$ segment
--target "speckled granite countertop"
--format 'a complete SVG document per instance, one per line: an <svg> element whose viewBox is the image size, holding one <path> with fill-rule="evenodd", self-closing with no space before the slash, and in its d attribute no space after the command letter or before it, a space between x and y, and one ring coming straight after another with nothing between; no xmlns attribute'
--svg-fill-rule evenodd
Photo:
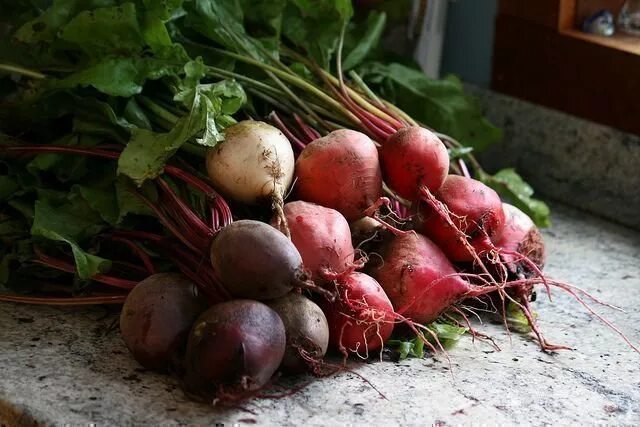
<svg viewBox="0 0 640 427"><path fill-rule="evenodd" d="M519 335L507 336L498 325L487 324L482 328L496 338L504 351L496 352L486 345L465 339L450 353L452 372L444 356L393 363L389 362L364 364L356 369L386 395L386 401L359 378L347 373L328 379L313 381L307 388L289 397L273 400L256 400L246 406L252 411L220 410L188 401L173 379L141 370L129 356L116 330L117 315L102 308L86 309L39 308L0 303L0 425L64 424L129 425L245 425L334 425L525 424L640 424L640 355L633 353L617 336L588 315L568 297L557 292L552 303L540 297L534 305L540 316L542 328L552 342L567 344L577 349L553 355L542 354L531 340ZM637 343L640 339L640 234L563 207L554 206L553 227L545 232L549 253L548 274L578 284L606 301L623 306L627 313L601 310Z"/></svg>
<svg viewBox="0 0 640 427"><path fill-rule="evenodd" d="M631 227L640 230L640 142L640 136L624 132L564 113L471 85L467 85L467 91L478 99L486 117L503 130L503 140L479 155L482 165L492 171L506 167L515 167L538 192L546 198L560 201Z"/></svg>

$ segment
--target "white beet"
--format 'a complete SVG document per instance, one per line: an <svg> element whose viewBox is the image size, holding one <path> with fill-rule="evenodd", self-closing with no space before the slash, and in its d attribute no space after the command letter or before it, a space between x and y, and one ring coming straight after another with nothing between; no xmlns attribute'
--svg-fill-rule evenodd
<svg viewBox="0 0 640 427"><path fill-rule="evenodd" d="M208 174L217 189L227 196L239 202L250 204L255 204L265 200L271 200L280 204L293 180L295 166L294 155L290 143L280 130L264 122L249 120L237 123L225 130L225 141L208 151L206 162Z"/></svg>

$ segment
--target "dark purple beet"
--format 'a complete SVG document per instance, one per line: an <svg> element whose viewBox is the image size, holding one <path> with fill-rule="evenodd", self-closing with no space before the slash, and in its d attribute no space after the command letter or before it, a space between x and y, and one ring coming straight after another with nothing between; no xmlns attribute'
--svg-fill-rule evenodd
<svg viewBox="0 0 640 427"><path fill-rule="evenodd" d="M301 255L291 241L283 234L275 228L262 222L251 220L241 220L233 223L219 232L214 239L211 246L211 262L216 275L231 295L237 298L247 298L261 300L271 299L283 296L290 292L294 287L305 286L306 275L303 268Z"/></svg>
<svg viewBox="0 0 640 427"><path fill-rule="evenodd" d="M185 381L188 391L209 397L232 396L240 396L244 393L257 390L265 385L279 367L284 355L286 342L284 325L278 314L263 303L250 300L234 300L212 306L197 319L189 336L185 361L186 376Z"/></svg>
<svg viewBox="0 0 640 427"><path fill-rule="evenodd" d="M146 368L165 371L180 358L184 350L189 332L196 318L207 308L208 304L198 293L196 286L183 275L176 273L159 273L148 277L139 283L129 294L123 307L120 318L120 327L123 340L135 359Z"/></svg>

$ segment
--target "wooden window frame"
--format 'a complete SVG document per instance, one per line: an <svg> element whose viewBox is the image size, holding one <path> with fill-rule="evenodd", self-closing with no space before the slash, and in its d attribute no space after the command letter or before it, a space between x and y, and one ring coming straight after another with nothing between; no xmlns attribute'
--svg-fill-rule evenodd
<svg viewBox="0 0 640 427"><path fill-rule="evenodd" d="M583 15L599 5L618 11L624 0L501 0L496 25L493 65L492 86L495 90L640 135L640 38L617 33L613 38L583 33L578 28Z"/></svg>

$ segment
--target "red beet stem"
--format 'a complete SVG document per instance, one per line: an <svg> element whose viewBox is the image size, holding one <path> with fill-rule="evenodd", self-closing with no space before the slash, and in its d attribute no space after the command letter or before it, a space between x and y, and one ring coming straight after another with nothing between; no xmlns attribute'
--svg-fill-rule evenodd
<svg viewBox="0 0 640 427"><path fill-rule="evenodd" d="M293 115L294 119L300 128L307 137L309 143L321 137L321 134L315 129L304 122L300 116L294 113Z"/></svg>
<svg viewBox="0 0 640 427"><path fill-rule="evenodd" d="M111 235L113 236L107 236L107 238L113 241L121 243L129 247L136 256L142 261L147 273L150 275L155 274L155 267L151 258L144 250L135 243L125 238Z"/></svg>
<svg viewBox="0 0 640 427"><path fill-rule="evenodd" d="M147 198L138 192L133 192L136 196L140 198L154 213L158 218L163 225L165 227L178 239L184 244L191 249L198 252L198 248L194 245L192 243L189 238L186 237L173 221L172 219L167 216L164 212Z"/></svg>
<svg viewBox="0 0 640 427"><path fill-rule="evenodd" d="M217 302L223 301L231 299L231 296L227 290L219 281L215 275L207 257L198 256L196 252L192 252L178 245L173 245L165 239L156 243L157 245L166 255L172 262L176 263L183 273L192 279L200 287L202 291L208 295L215 296Z"/></svg>
<svg viewBox="0 0 640 427"><path fill-rule="evenodd" d="M76 269L74 265L66 261L44 254L39 248L34 246L34 251L39 259L33 261L35 262L64 272L75 274L76 273ZM101 274L96 274L90 279L104 284L115 287L129 290L136 286L138 282Z"/></svg>
<svg viewBox="0 0 640 427"><path fill-rule="evenodd" d="M142 231L126 230L115 230L112 234L115 236L117 236L134 239L142 240L146 240L155 242L160 241L167 237L154 233Z"/></svg>
<svg viewBox="0 0 640 427"><path fill-rule="evenodd" d="M360 119L363 124L365 132L366 133L375 140L383 142L394 132L386 132L370 119L374 116L363 110L353 103L349 98L345 97L342 93L332 86L331 88L334 93L350 111Z"/></svg>
<svg viewBox="0 0 640 427"><path fill-rule="evenodd" d="M225 200L208 184L199 178L181 169L171 165L166 165L165 170L167 173L202 191L210 200L213 204L221 213L222 227L229 225L233 220L231 211Z"/></svg>
<svg viewBox="0 0 640 427"><path fill-rule="evenodd" d="M113 233L117 235L150 242L179 268L181 272L191 279L199 288L205 294L210 298L211 302L219 302L229 300L231 297L229 293L215 276L215 275L207 257L199 256L202 252L196 251L192 251L181 245L177 245L168 238L154 233L136 231L120 230Z"/></svg>
<svg viewBox="0 0 640 427"><path fill-rule="evenodd" d="M171 187L164 179L158 178L158 182L161 188L169 195L171 200L175 203L176 206L193 227L203 234L212 236L214 233L202 220L187 204Z"/></svg>
<svg viewBox="0 0 640 427"><path fill-rule="evenodd" d="M64 153L85 155L113 159L119 159L120 153L99 149L101 148L86 148L66 146L46 145L22 145L12 146L2 145L1 149L5 151L25 152L42 153Z"/></svg>
<svg viewBox="0 0 640 427"><path fill-rule="evenodd" d="M165 170L168 174L177 178L203 192L217 208L221 211L222 219L222 226L226 226L232 222L232 215L229 206L219 194L210 186L199 178L173 165L165 165ZM6 151L40 153L62 153L75 154L113 159L118 159L121 153L93 147L89 148L76 147L53 145L18 145L14 146L4 145L0 145L0 150ZM107 147L114 147L110 145Z"/></svg>
<svg viewBox="0 0 640 427"><path fill-rule="evenodd" d="M292 144L297 151L301 151L306 147L306 143L293 134L293 133L287 126L284 122L277 114L275 111L274 111L269 114L268 118L282 131Z"/></svg>
<svg viewBox="0 0 640 427"><path fill-rule="evenodd" d="M359 114L366 117L368 121L374 125L378 129L387 134L387 137L395 133L401 126L397 128L393 126L379 117L361 107L355 102L351 98L344 87L340 90L342 91L343 99L347 107L355 114ZM380 142L384 142L385 138Z"/></svg>
<svg viewBox="0 0 640 427"><path fill-rule="evenodd" d="M35 297L16 295L0 294L0 301L8 302L23 303L38 305L52 305L69 306L88 305L111 304L123 304L128 296L124 295L104 296L82 297Z"/></svg>

